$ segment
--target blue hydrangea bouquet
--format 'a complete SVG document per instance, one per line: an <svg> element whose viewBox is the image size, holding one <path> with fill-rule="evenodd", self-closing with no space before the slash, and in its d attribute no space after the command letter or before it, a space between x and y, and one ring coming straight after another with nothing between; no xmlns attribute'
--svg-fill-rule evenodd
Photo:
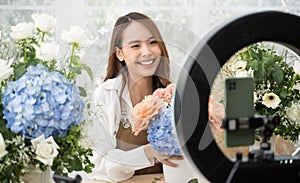
<svg viewBox="0 0 300 183"><path fill-rule="evenodd" d="M147 96L139 103L133 108L132 113L132 118L131 122L132 130L136 136L143 130L147 130L148 136L147 138L151 146L156 150L167 155L181 155L180 146L176 136L175 129L172 122L173 120L173 110L171 104L172 97L174 90L174 84L170 84L165 88L160 88L154 91L152 95Z"/></svg>
<svg viewBox="0 0 300 183"><path fill-rule="evenodd" d="M171 105L168 105L161 109L161 110L157 115L153 116L150 120L147 131L148 135L148 140L151 145L154 149L167 155L179 155L181 154L180 149L179 143L178 143L176 135L174 133L174 128L172 122L172 114L173 110Z"/></svg>
<svg viewBox="0 0 300 183"><path fill-rule="evenodd" d="M84 88L76 85L76 77L84 69L92 79L92 73L90 68L86 65L80 62L79 52L82 47L87 44L87 36L84 30L79 27L71 27L70 31L64 31L61 35L62 40L72 48L63 55L69 55L62 58L59 57L60 46L55 41L53 30L56 19L46 14L32 14L33 23L20 23L6 29L2 27L0 33L1 39L0 44L1 48L0 61L0 102L0 178L1 182L21 182L22 177L34 170L44 171L50 167L52 170L65 175L73 171L81 171L90 172L94 165L90 162L89 157L92 156L92 151L89 147L81 145L80 140L82 137L82 127L85 121L85 110L87 106L84 101L86 94Z"/></svg>
<svg viewBox="0 0 300 183"><path fill-rule="evenodd" d="M32 65L27 68L27 72L17 80L13 82L8 82L6 88L3 90L2 95L3 113L6 120L6 127L15 133L24 135L24 137L29 139L38 137L43 135L47 138L51 136L65 137L72 124L79 125L84 119L83 113L85 105L82 99L81 100L79 89L69 81L69 80L59 73L54 71L49 72L48 68L41 64L35 65L37 66Z"/></svg>

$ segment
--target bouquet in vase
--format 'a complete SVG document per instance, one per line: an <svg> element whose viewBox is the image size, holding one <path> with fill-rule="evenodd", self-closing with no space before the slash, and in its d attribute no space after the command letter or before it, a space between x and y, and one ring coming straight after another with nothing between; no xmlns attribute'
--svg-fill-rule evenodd
<svg viewBox="0 0 300 183"><path fill-rule="evenodd" d="M46 14L32 14L33 23L20 23L15 26L10 27L1 31L1 38L0 71L0 101L0 180L4 182L21 182L22 177L32 171L43 171L50 168L60 174L66 174L73 171L83 171L90 172L94 165L90 162L89 157L92 156L92 150L88 147L84 146L79 142L82 136L81 128L85 120L85 113L86 105L83 98L86 94L84 88L76 86L76 77L84 69L92 79L92 73L90 68L86 65L80 62L79 51L87 39L85 31L79 27L72 27L70 31L64 31L61 35L63 40L70 46L71 50L66 53L67 57L59 58L59 54L60 46L55 42L53 30L57 19Z"/></svg>

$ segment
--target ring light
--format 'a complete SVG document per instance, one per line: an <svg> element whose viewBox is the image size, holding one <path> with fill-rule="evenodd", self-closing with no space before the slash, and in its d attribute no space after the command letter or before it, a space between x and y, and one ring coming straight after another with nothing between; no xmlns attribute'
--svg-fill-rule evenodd
<svg viewBox="0 0 300 183"><path fill-rule="evenodd" d="M196 168L211 182L218 182L222 183L226 181L235 163L227 158L222 152L214 140L208 124L208 101L212 84L214 80L221 68L232 55L244 47L257 42L266 41L272 41L284 45L300 55L300 17L292 14L275 11L266 11L249 14L238 18L226 24L216 28L200 42L197 45L187 59L181 72L176 86L179 94L175 96L175 121L179 140L188 161ZM289 156L285 161L261 162L257 163L241 162L231 182L245 183L249 182L299 182L300 160L291 160Z"/></svg>

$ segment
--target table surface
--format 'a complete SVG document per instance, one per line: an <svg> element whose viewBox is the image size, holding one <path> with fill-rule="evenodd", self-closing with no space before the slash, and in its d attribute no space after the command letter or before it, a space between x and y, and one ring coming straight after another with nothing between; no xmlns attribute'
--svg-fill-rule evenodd
<svg viewBox="0 0 300 183"><path fill-rule="evenodd" d="M119 183L151 183L154 179L155 178L162 178L163 181L164 179L163 180L163 175L162 173L159 173L155 174L150 174L140 175L136 175L129 179L121 182ZM82 183L107 183L109 182L105 182L96 180L83 180Z"/></svg>

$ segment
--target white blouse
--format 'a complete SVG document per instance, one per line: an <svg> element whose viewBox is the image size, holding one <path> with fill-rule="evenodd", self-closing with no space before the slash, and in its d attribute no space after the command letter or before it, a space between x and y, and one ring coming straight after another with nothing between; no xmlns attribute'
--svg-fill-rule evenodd
<svg viewBox="0 0 300 183"><path fill-rule="evenodd" d="M142 146L128 151L124 151L116 148L116 136L121 118L121 114L120 101L119 97L122 84L122 75L116 78L108 80L95 89L93 99L93 106L94 114L93 119L88 121L86 132L87 137L86 141L92 144L93 150L93 156L92 161L95 165L93 172L87 175L81 172L80 174L85 178L93 179L111 182L117 182L128 179L134 175L135 170L143 169L147 167L154 166L154 160L149 160L146 156ZM129 93L128 86L126 85L123 92L122 97L126 103L127 111L131 111L132 105Z"/></svg>

